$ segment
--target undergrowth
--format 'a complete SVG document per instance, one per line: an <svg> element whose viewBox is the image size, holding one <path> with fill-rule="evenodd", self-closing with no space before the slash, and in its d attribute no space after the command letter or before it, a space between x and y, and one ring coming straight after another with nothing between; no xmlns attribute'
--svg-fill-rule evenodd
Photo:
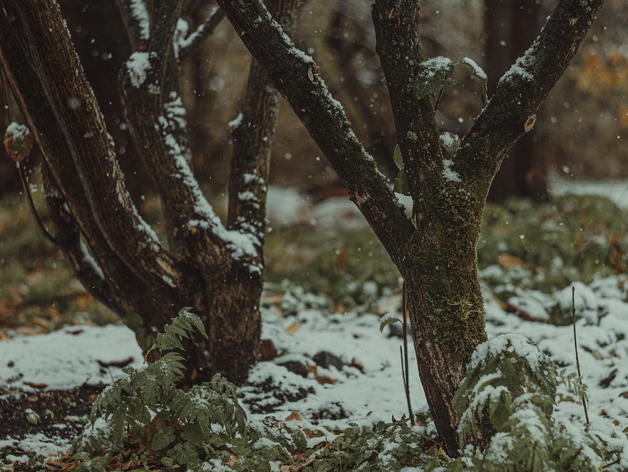
<svg viewBox="0 0 628 472"><path fill-rule="evenodd" d="M406 418L369 425L351 423L346 429L310 428L303 423L277 420L269 416L262 421L248 419L237 398L236 387L218 374L212 380L184 391L176 385L185 368L182 355L174 351L182 348L181 339L195 328L206 336L201 320L184 308L156 339L151 351L157 350L159 358L142 371L125 368L126 376L105 389L93 404L88 427L73 443L71 454L79 471L175 468L183 466L192 471L382 471L558 471L590 471L620 459L625 438L591 431L585 425L559 424L551 415L557 403L557 387L561 382L579 398L586 398L586 387L574 376L559 372L552 360L521 335L504 335L494 338L478 347L468 367L468 372L453 401L460 417L459 436L462 456L452 460L441 450L432 420L423 414L412 427ZM472 445L477 438L477 422L486 418L494 425L496 433L485 451L475 450Z"/></svg>

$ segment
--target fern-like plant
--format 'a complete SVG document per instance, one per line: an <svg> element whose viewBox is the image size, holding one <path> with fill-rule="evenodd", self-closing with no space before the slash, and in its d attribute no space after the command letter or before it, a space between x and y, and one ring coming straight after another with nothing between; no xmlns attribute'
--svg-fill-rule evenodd
<svg viewBox="0 0 628 472"><path fill-rule="evenodd" d="M603 437L599 434L590 432L584 426L559 424L551 415L556 404L556 391L559 381L574 390L579 399L586 395L586 387L575 374L565 375L565 371L558 372L555 363L522 335L510 334L496 337L481 345L476 350L468 367L467 376L461 384L454 398L454 403L460 417L459 432L461 448L472 438L477 439L477 422L486 417L493 423L497 432L483 454L465 448L466 457L449 463L448 470L456 470L464 462L468 470L508 472L531 471L588 471L614 460L620 451L610 445L609 439L614 436Z"/></svg>
<svg viewBox="0 0 628 472"><path fill-rule="evenodd" d="M167 466L174 464L184 464L193 469L198 468L200 458L220 457L220 448L228 443L231 448L248 447L248 432L245 413L237 399L235 386L219 375L214 376L211 382L192 387L187 393L177 387L177 383L185 368L183 364L184 359L178 352L165 352L183 348L181 341L194 327L206 336L201 320L186 308L164 328L164 332L157 335L155 343L145 356L155 350L159 353L157 360L149 364L145 370L137 372L131 367L125 368L126 377L105 388L93 404L90 417L91 426L72 444L72 455L78 461L82 461L80 470L90 469L90 458L99 457L92 466L100 464L103 457L116 456L124 447L134 451L133 462L146 464L156 460Z"/></svg>

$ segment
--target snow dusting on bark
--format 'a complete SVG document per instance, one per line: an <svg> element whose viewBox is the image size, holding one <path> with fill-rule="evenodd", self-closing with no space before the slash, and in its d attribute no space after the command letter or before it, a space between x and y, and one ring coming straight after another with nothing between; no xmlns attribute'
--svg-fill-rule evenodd
<svg viewBox="0 0 628 472"><path fill-rule="evenodd" d="M83 257L84 262L91 267L93 271L94 271L101 280L105 280L105 277L103 271L94 259L91 254L82 240L79 243L79 247Z"/></svg>
<svg viewBox="0 0 628 472"><path fill-rule="evenodd" d="M242 123L243 119L243 114L241 113L239 113L236 118L231 121L228 123L228 127L233 130L234 129L238 128Z"/></svg>
<svg viewBox="0 0 628 472"><path fill-rule="evenodd" d="M461 179L458 173L451 168L454 163L451 159L444 159L443 162L444 167L443 170L443 176L448 180L454 182L461 182Z"/></svg>
<svg viewBox="0 0 628 472"><path fill-rule="evenodd" d="M185 126L185 111L180 98L174 92L170 94L171 101L164 106L167 117L159 117L159 122L169 154L173 158L178 171L172 177L183 181L185 185L189 187L194 199L194 217L189 220L187 224L188 228L194 228L212 232L224 241L235 259L246 257L257 258L262 245L259 236L251 232L247 233L235 230L227 230L203 194L185 156L188 152L170 132L176 128ZM248 198L248 194L253 192L245 192L244 198Z"/></svg>
<svg viewBox="0 0 628 472"><path fill-rule="evenodd" d="M137 51L132 54L127 61L126 65L132 85L138 89L145 81L147 76L147 72L151 69L150 57L156 53L152 53Z"/></svg>
<svg viewBox="0 0 628 472"><path fill-rule="evenodd" d="M527 54L516 60L516 61L506 73L501 77L500 82L514 79L517 77L527 80L532 80L533 78L532 74L527 70L528 63L528 59Z"/></svg>
<svg viewBox="0 0 628 472"><path fill-rule="evenodd" d="M144 0L130 0L131 12L133 17L138 23L139 28L140 32L140 40L148 40L150 36L150 20L148 11L145 4Z"/></svg>

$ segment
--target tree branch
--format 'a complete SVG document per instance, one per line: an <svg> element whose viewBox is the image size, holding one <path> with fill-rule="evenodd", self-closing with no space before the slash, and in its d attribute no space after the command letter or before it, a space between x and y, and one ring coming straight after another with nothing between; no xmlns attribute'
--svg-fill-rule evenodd
<svg viewBox="0 0 628 472"><path fill-rule="evenodd" d="M233 129L234 146L229 185L229 203L227 225L228 229L236 229L243 233L250 233L263 244L266 222L266 203L272 142L280 97L279 93L275 90L263 69L253 59L250 71L244 103ZM294 32L300 0L269 0L267 7L275 20L284 26L284 30L290 35ZM262 262L261 250L257 261L258 267Z"/></svg>
<svg viewBox="0 0 628 472"><path fill-rule="evenodd" d="M156 24L147 51L133 54L120 73L120 85L123 110L138 152L149 168L163 204L166 216L173 228L172 239L175 245L172 249L184 257L201 254L191 246L200 250L199 244L203 245L202 252L214 259L218 259L218 252L226 243L215 233L225 229L200 190L188 163L189 152L186 136L185 109L176 90L178 85L174 74L175 68L171 55L172 39L183 1L164 2L158 16L163 19Z"/></svg>
<svg viewBox="0 0 628 472"><path fill-rule="evenodd" d="M423 53L419 35L420 11L418 2L403 3L393 0L376 0L372 11L372 15L376 36L376 48L387 82L398 141L402 153L405 171L413 201L413 211L418 227L429 228L431 222L425 220L427 213L425 206L428 200L423 177L427 168L442 160L439 142L440 133L436 124L433 101L427 98L418 99L414 91L414 82L419 75L419 69L423 60Z"/></svg>
<svg viewBox="0 0 628 472"><path fill-rule="evenodd" d="M268 75L275 87L287 100L297 115L302 121L345 185L351 198L363 214L395 262L400 264L400 249L413 233L414 228L382 174L378 170L372 157L368 155L352 131L341 104L332 98L313 60L295 47L259 0L217 0L219 4L249 50Z"/></svg>
<svg viewBox="0 0 628 472"><path fill-rule="evenodd" d="M457 158L461 165L461 174L479 176L487 191L493 176L497 171L507 151L515 141L528 131L534 123L536 113L541 104L569 64L590 27L603 3L603 0L592 0L588 2L581 2L577 0L561 0L558 4L538 38L526 52L500 80L497 88L488 105L477 119L475 124L463 139Z"/></svg>
<svg viewBox="0 0 628 472"><path fill-rule="evenodd" d="M144 0L116 0L116 4L121 15L128 37L132 51L145 50L150 38L150 33L151 29L150 18L146 4Z"/></svg>
<svg viewBox="0 0 628 472"><path fill-rule="evenodd" d="M42 168L46 202L49 209L49 214L54 226L57 244L64 254L66 260L72 269L76 277L92 296L114 312L118 313L123 312L123 307L118 304L113 296L111 288L105 278L102 269L89 253L81 238L80 229L69 209L64 197L54 182L45 163Z"/></svg>
<svg viewBox="0 0 628 472"><path fill-rule="evenodd" d="M214 30L220 23L224 17L224 13L222 9L218 8L214 8L210 15L202 24L198 26L196 30L188 35L186 39L180 38L178 46L178 60L182 61L191 55L206 38L213 34Z"/></svg>
<svg viewBox="0 0 628 472"><path fill-rule="evenodd" d="M0 56L16 96L20 95L21 105L26 106L25 115L47 103L52 112L51 121L43 121L33 128L40 133L51 131L58 133L54 138L65 142L67 151L73 162L73 167L62 161L58 161L62 168L77 167L79 186L84 189L83 201L74 200L75 209L88 201L94 215L85 219L95 219L108 244L129 267L150 285L167 288L181 277L172 257L163 249L150 228L139 216L126 190L103 119L70 41L57 5L49 0L40 1L36 9L32 4L13 0L2 0L0 16ZM24 88L26 74L31 76L31 89ZM20 79L19 85L12 74L19 69ZM34 90L43 91L39 97L32 96Z"/></svg>

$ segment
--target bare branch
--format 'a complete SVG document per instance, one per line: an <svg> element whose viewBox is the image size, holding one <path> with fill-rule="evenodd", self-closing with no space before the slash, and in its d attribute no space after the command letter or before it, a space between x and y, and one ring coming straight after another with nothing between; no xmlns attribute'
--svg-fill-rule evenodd
<svg viewBox="0 0 628 472"><path fill-rule="evenodd" d="M229 186L229 203L227 227L245 233L249 233L263 244L266 222L266 203L272 142L280 97L279 93L275 90L263 69L253 59L251 66L244 103L241 111L233 125L234 150L232 159ZM287 28L283 28L291 35L296 27L296 21L300 0L269 0L267 7L275 19ZM262 262L261 250L257 261L258 267Z"/></svg>
<svg viewBox="0 0 628 472"><path fill-rule="evenodd" d="M40 122L41 128L35 127L39 132L50 127L62 133L55 138L65 142L73 163L80 177L78 182L85 192L82 202L72 202L78 207L88 201L97 224L111 247L119 257L141 277L155 286L169 286L180 278L176 262L163 248L148 225L139 216L124 185L123 177L116 161L112 143L106 131L103 119L69 38L57 5L49 0L39 3L36 9L32 4L10 0L0 2L4 14L0 14L0 45L10 44L11 48L0 50L0 57L15 94L26 108L23 113L28 114L35 108L41 108L41 101L47 102L54 115L53 122ZM24 87L26 74L32 74L36 86L28 91ZM43 90L43 95L37 97L27 96L33 90ZM20 80L18 85L12 73L19 69ZM28 62L20 60L20 56L28 58ZM21 61L22 68L14 68ZM69 167L64 161L61 166Z"/></svg>
<svg viewBox="0 0 628 472"><path fill-rule="evenodd" d="M146 4L144 0L116 0L117 5L127 32L132 51L145 50L150 36L151 25L150 24L150 16Z"/></svg>
<svg viewBox="0 0 628 472"><path fill-rule="evenodd" d="M206 38L212 35L215 29L220 23L224 17L223 9L215 8L207 19L193 32L189 34L187 38L179 40L178 60L182 61L191 55Z"/></svg>
<svg viewBox="0 0 628 472"><path fill-rule="evenodd" d="M419 34L420 13L419 2L402 3L391 0L376 0L372 13L377 41L376 47L386 78L397 134L398 144L401 150L411 195L413 199L413 211L419 227L429 228L430 223L424 219L427 213L425 207L427 200L424 178L425 169L436 159L440 160L439 132L434 116L434 106L428 98L418 99L414 92L414 81L419 75L418 71L423 61L423 54Z"/></svg>
<svg viewBox="0 0 628 472"><path fill-rule="evenodd" d="M45 196L51 219L55 228L57 245L62 250L67 261L77 278L91 295L114 312L119 313L123 311L123 307L118 304L113 296L111 288L104 276L102 269L89 253L81 238L80 228L70 211L62 194L54 182L46 164L42 168L44 179Z"/></svg>
<svg viewBox="0 0 628 472"><path fill-rule="evenodd" d="M259 0L218 0L219 4L249 50L266 71L277 90L286 98L297 115L302 121L345 185L351 198L362 212L396 263L400 263L400 241L406 241L414 233L414 228L382 174L378 170L372 157L367 153L352 131L341 104L333 99L313 60L295 47Z"/></svg>
<svg viewBox="0 0 628 472"><path fill-rule="evenodd" d="M603 0L592 0L588 2L581 2L577 0L561 0L537 39L528 50L501 79L495 93L473 127L464 138L459 153L459 160L467 163L461 169L466 175L482 173L485 185L489 185L510 146L533 126L537 110L559 78L564 72L585 36L603 3Z"/></svg>

